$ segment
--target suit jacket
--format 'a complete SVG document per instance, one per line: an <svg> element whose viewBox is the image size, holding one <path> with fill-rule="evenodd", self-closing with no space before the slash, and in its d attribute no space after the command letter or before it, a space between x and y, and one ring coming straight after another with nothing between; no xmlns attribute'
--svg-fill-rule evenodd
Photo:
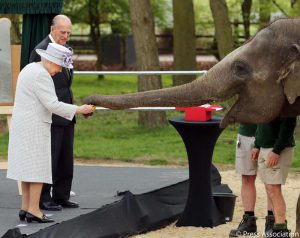
<svg viewBox="0 0 300 238"><path fill-rule="evenodd" d="M52 183L51 160L51 125L52 113L55 113L65 118L65 120L72 120L76 112L77 106L75 105L59 102L55 92L53 81L50 75L42 65L37 63L30 63L20 72L18 80L10 130L8 156L8 168L7 177L13 179L22 181L33 182Z"/></svg>
<svg viewBox="0 0 300 238"><path fill-rule="evenodd" d="M73 104L73 94L71 88L73 76L73 70L70 70L66 68L63 68L61 73L58 73L52 77L55 87L56 94L58 98L58 100L66 103ZM35 50L38 49L46 49L49 43L51 43L51 40L48 35L46 38L37 45L31 53L30 57L29 62L39 62L41 59L40 55L37 54ZM75 123L75 116L72 121L69 121L55 114L53 114L52 119L52 125L63 126L69 125L71 123Z"/></svg>

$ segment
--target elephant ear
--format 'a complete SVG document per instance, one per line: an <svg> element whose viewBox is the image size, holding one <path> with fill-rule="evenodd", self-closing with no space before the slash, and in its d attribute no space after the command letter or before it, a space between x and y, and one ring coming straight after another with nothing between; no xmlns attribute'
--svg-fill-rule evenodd
<svg viewBox="0 0 300 238"><path fill-rule="evenodd" d="M297 66L295 65L296 66L292 69L291 70L288 75L284 80L284 93L286 96L290 104L293 104L298 96L300 96L300 64L297 64Z"/></svg>
<svg viewBox="0 0 300 238"><path fill-rule="evenodd" d="M290 104L293 104L298 96L300 96L300 59L299 61L300 53L300 46L297 44L293 44L293 51L292 61L287 68L282 72L280 77L279 79L283 81L284 89L284 93L286 96Z"/></svg>

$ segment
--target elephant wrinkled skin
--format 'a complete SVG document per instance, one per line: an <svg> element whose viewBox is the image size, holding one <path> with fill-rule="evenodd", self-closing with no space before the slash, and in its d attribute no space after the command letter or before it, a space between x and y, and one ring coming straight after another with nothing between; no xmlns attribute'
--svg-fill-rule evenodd
<svg viewBox="0 0 300 238"><path fill-rule="evenodd" d="M95 95L87 97L83 99L84 103L92 104L114 109L124 109L133 107L150 106L196 106L214 101L224 101L238 94L238 99L225 116L221 124L222 128L231 123L237 122L250 123L258 123L267 122L279 115L284 116L298 115L300 112L299 102L297 98L300 92L300 19L292 19L278 19L265 28L261 30L249 41L229 54L221 61L212 68L203 76L190 83L180 86L137 93L111 96L105 95Z"/></svg>

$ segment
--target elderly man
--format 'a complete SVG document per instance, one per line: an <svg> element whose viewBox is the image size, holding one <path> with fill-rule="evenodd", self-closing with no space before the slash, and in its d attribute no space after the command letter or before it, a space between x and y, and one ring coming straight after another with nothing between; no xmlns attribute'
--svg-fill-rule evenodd
<svg viewBox="0 0 300 238"><path fill-rule="evenodd" d="M53 182L52 189L52 198L50 194L51 185L47 184L44 184L41 196L40 205L41 209L52 211L57 211L62 210L62 207L71 208L77 208L79 207L78 203L69 200L73 177L73 164L74 166L73 155L74 132L75 116L71 122L57 115L53 114L52 120L51 133L52 171ZM46 49L49 43L53 42L68 47L66 44L71 33L72 25L71 21L66 15L58 15L53 18L50 34L43 40L39 43L31 53L30 58L30 62L36 62L40 61L40 56L36 53L35 49ZM54 82L56 94L59 100L66 103L73 104L73 98L71 88L73 73L73 71L63 67L62 71L52 76Z"/></svg>

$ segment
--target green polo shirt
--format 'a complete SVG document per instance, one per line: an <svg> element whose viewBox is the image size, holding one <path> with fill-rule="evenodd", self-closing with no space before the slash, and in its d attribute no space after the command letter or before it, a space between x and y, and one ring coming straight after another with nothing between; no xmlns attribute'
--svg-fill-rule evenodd
<svg viewBox="0 0 300 238"><path fill-rule="evenodd" d="M294 130L296 126L296 117L292 117L288 118L277 118L270 122L262 124L258 124L255 136L255 148L273 148L273 153L280 154L283 149L287 147L291 147L295 146L294 134Z"/></svg>
<svg viewBox="0 0 300 238"><path fill-rule="evenodd" d="M249 137L254 137L255 135L256 130L257 126L256 124L242 124L241 122L238 133L241 135Z"/></svg>

